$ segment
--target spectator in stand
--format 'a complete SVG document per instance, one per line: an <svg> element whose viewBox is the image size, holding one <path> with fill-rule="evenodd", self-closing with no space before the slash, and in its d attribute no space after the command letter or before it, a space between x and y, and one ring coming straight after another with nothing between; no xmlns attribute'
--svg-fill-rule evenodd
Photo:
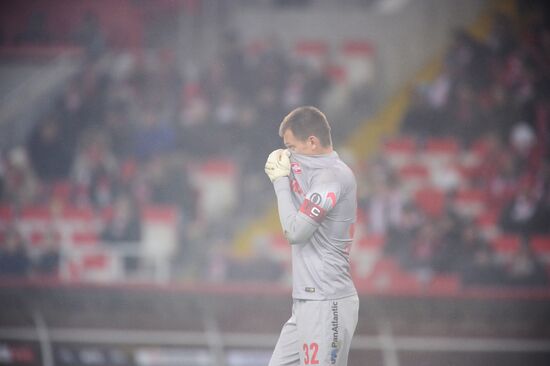
<svg viewBox="0 0 550 366"><path fill-rule="evenodd" d="M7 160L3 151L1 149L0 152L0 203L1 203L5 202L5 198L7 174Z"/></svg>
<svg viewBox="0 0 550 366"><path fill-rule="evenodd" d="M40 183L31 169L26 150L22 147L14 147L8 154L5 160L4 171L4 188L5 192L3 196L0 196L0 202L4 202L17 205L24 205L29 204L35 201L40 191Z"/></svg>
<svg viewBox="0 0 550 366"><path fill-rule="evenodd" d="M440 235L437 229L436 224L432 221L425 221L419 228L414 238L409 243L408 254L403 265L408 269L415 273L420 281L424 283L430 280L434 273L434 263L437 253L441 249L442 241Z"/></svg>
<svg viewBox="0 0 550 366"><path fill-rule="evenodd" d="M106 46L106 41L100 26L98 16L94 13L89 11L84 14L82 21L79 23L79 27L75 31L73 37L74 42L87 50L88 56L92 59L94 59L100 55L104 50Z"/></svg>
<svg viewBox="0 0 550 366"><path fill-rule="evenodd" d="M130 242L135 243L139 242L141 239L141 214L134 199L128 194L120 194L116 199L114 204L112 217L107 223L101 235L101 239L106 242L113 244Z"/></svg>
<svg viewBox="0 0 550 366"><path fill-rule="evenodd" d="M440 240L440 244L436 251L433 261L433 267L436 272L441 273L455 273L460 267L460 262L463 256L464 247L466 244L464 241L464 232L469 225L475 231L475 223L465 223L463 219L454 211L452 205L447 204L446 209L440 218L436 218L436 226Z"/></svg>
<svg viewBox="0 0 550 366"><path fill-rule="evenodd" d="M513 257L506 267L506 280L508 285L517 286L544 286L548 285L548 276L543 265L530 249L528 243L524 243Z"/></svg>
<svg viewBox="0 0 550 366"><path fill-rule="evenodd" d="M441 120L436 112L429 106L428 101L424 94L426 89L419 86L413 91L410 105L403 118L402 125L402 130L404 134L409 134L423 138L430 136L437 136L443 134L445 126L442 126Z"/></svg>
<svg viewBox="0 0 550 366"><path fill-rule="evenodd" d="M511 202L503 209L500 221L501 226L505 231L517 233L522 235L529 236L535 231L536 218L536 214L540 199L532 188L524 184Z"/></svg>
<svg viewBox="0 0 550 366"><path fill-rule="evenodd" d="M110 149L110 142L107 135L99 130L88 130L82 136L81 143L73 167L72 180L78 187L86 192L86 196L79 203L101 208L110 206L113 202L115 196L119 189L117 185L118 181L119 167L118 161Z"/></svg>
<svg viewBox="0 0 550 366"><path fill-rule="evenodd" d="M38 177L45 182L50 182L58 179L62 179L67 176L71 166L71 157L69 151L67 151L68 143L64 138L62 122L57 115L52 115L45 121L38 126L31 135L27 144L27 148L31 163Z"/></svg>
<svg viewBox="0 0 550 366"><path fill-rule="evenodd" d="M30 267L30 259L27 252L26 244L23 238L14 226L9 226L5 234L5 241L0 247L0 277L18 278L22 278L28 275Z"/></svg>
<svg viewBox="0 0 550 366"><path fill-rule="evenodd" d="M450 108L448 118L450 118L451 124L446 130L450 134L459 138L462 143L466 146L470 146L474 139L486 132L484 122L481 117L481 113L475 93L471 85L463 82L457 84L455 91L455 95L452 96L454 102Z"/></svg>
<svg viewBox="0 0 550 366"><path fill-rule="evenodd" d="M493 249L488 244L483 244L475 249L473 253L472 261L463 266L461 274L463 284L468 285L483 285L492 286L505 284L505 273L503 268L497 263Z"/></svg>
<svg viewBox="0 0 550 366"><path fill-rule="evenodd" d="M147 160L152 157L169 153L175 149L176 145L176 134L172 125L169 121L161 119L159 112L149 106L144 113L144 118L138 125L135 138L136 156L141 160Z"/></svg>
<svg viewBox="0 0 550 366"><path fill-rule="evenodd" d="M456 256L455 265L454 269L455 269L457 273L466 272L476 260L476 255L480 255L478 252L489 245L484 239L478 227L471 223L462 226L458 239L454 241L454 244L458 246L458 250L455 252Z"/></svg>
<svg viewBox="0 0 550 366"><path fill-rule="evenodd" d="M370 233L384 235L392 227L397 226L400 221L405 201L403 195L402 190L399 186L397 178L393 176L389 176L382 181L373 181L373 187L366 204L366 211L368 219L367 227Z"/></svg>
<svg viewBox="0 0 550 366"><path fill-rule="evenodd" d="M42 278L51 278L53 279L58 278L61 259L60 246L61 248L60 235L54 230L50 229L45 233L44 240L41 246L42 250L36 259L32 262L32 274L37 277Z"/></svg>
<svg viewBox="0 0 550 366"><path fill-rule="evenodd" d="M535 232L539 234L550 234L550 165L550 161L544 162L544 164L539 173L535 179L535 186L540 195L539 202L536 209L534 221L533 223Z"/></svg>
<svg viewBox="0 0 550 366"><path fill-rule="evenodd" d="M400 263L406 263L407 258L412 239L416 236L419 229L425 219L423 216L421 211L412 203L408 203L404 205L399 221L388 229L386 242L384 249L385 253L396 257Z"/></svg>
<svg viewBox="0 0 550 366"><path fill-rule="evenodd" d="M176 152L165 156L159 156L152 160L146 165L145 172L148 190L146 203L162 205L176 205L186 222L193 222L196 218L197 210L196 193L194 188L191 183L188 173L187 161L188 157L183 153Z"/></svg>
<svg viewBox="0 0 550 366"><path fill-rule="evenodd" d="M20 33L15 36L14 41L15 45L45 45L51 42L51 36L49 31L47 28L47 16L45 12L38 10L34 10L31 14L28 19L24 30Z"/></svg>

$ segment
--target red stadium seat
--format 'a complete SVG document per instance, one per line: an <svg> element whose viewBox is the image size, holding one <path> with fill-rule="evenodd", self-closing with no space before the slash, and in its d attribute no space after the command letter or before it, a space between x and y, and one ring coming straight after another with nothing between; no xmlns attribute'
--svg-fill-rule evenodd
<svg viewBox="0 0 550 366"><path fill-rule="evenodd" d="M72 185L70 181L59 181L55 183L54 184L52 190L52 195L54 199L59 200L64 203L68 202L70 199L72 191Z"/></svg>
<svg viewBox="0 0 550 366"><path fill-rule="evenodd" d="M400 176L404 179L428 179L429 175L429 171L425 165L416 163L412 163L402 167L399 171Z"/></svg>
<svg viewBox="0 0 550 366"><path fill-rule="evenodd" d="M85 255L82 259L81 264L82 262L82 267L85 269L101 269L106 268L109 261L109 257L107 254L103 253L95 253L93 254Z"/></svg>
<svg viewBox="0 0 550 366"><path fill-rule="evenodd" d="M348 76L347 72L345 68L339 65L335 64L330 64L332 65L328 65L325 71L330 80L337 83L341 83L345 82Z"/></svg>
<svg viewBox="0 0 550 366"><path fill-rule="evenodd" d="M487 205L487 198L486 194L483 190L477 189L465 189L458 191L455 197L455 203L458 209L464 214L471 216L477 216L483 212Z"/></svg>
<svg viewBox="0 0 550 366"><path fill-rule="evenodd" d="M97 244L99 240L98 235L99 234L94 231L77 231L73 233L72 238L72 244L75 246L86 246L93 245Z"/></svg>
<svg viewBox="0 0 550 366"><path fill-rule="evenodd" d="M424 150L427 154L434 155L442 155L455 156L459 151L459 144L456 139L450 138L429 138L425 143Z"/></svg>
<svg viewBox="0 0 550 366"><path fill-rule="evenodd" d="M23 209L21 213L21 220L43 221L47 221L51 219L51 211L48 207L44 206L28 206Z"/></svg>
<svg viewBox="0 0 550 366"><path fill-rule="evenodd" d="M414 157L416 153L417 149L417 144L415 139L411 137L397 137L385 141L382 148L385 158L387 158L390 164L396 167L400 167L411 161Z"/></svg>
<svg viewBox="0 0 550 366"><path fill-rule="evenodd" d="M457 275L435 275L432 279L429 285L430 289L443 294L448 293L456 293L460 286L461 281Z"/></svg>
<svg viewBox="0 0 550 366"><path fill-rule="evenodd" d="M284 235L280 234L275 234L271 235L271 242L274 248L283 249L285 250L290 247L290 246L287 239L286 239Z"/></svg>
<svg viewBox="0 0 550 366"><path fill-rule="evenodd" d="M96 216L94 210L90 208L80 208L70 206L63 208L62 217L64 220L75 221L90 221L94 220Z"/></svg>
<svg viewBox="0 0 550 366"><path fill-rule="evenodd" d="M491 210L487 211L483 212L479 215L477 217L475 221L476 225L479 227L482 232L490 236L495 234L498 229L498 225L497 227L499 215L497 211Z"/></svg>
<svg viewBox="0 0 550 366"><path fill-rule="evenodd" d="M321 70L324 66L325 61L329 52L329 45L326 41L320 40L301 40L295 43L293 52L296 58L305 62L312 67L316 68L317 70Z"/></svg>
<svg viewBox="0 0 550 366"><path fill-rule="evenodd" d="M374 49L372 43L367 40L348 40L343 43L342 48L342 52L347 55L352 56L357 56L355 55L364 56L370 56L374 53Z"/></svg>
<svg viewBox="0 0 550 366"><path fill-rule="evenodd" d="M445 194L441 190L434 188L427 187L425 188L421 188L416 192L414 196L416 205L422 209L428 216L433 217L437 217L443 213L445 205Z"/></svg>
<svg viewBox="0 0 550 366"><path fill-rule="evenodd" d="M13 211L11 207L5 205L1 205L3 206L0 206L0 221L7 222L11 221L13 218Z"/></svg>
<svg viewBox="0 0 550 366"><path fill-rule="evenodd" d="M371 250L376 249L381 249L383 246L385 242L385 237L382 235L377 235L371 234L369 235L363 236L363 237L359 239L357 244L358 248L363 249Z"/></svg>
<svg viewBox="0 0 550 366"><path fill-rule="evenodd" d="M504 234L496 237L491 241L491 245L496 252L503 255L508 255L516 253L519 250L521 243L520 237L518 235L508 234Z"/></svg>
<svg viewBox="0 0 550 366"><path fill-rule="evenodd" d="M360 87L373 82L375 73L374 70L374 51L371 41L360 39L351 39L343 42L339 49L339 54L341 61L341 63L346 70L346 74L348 75L348 81L351 87L354 88Z"/></svg>
<svg viewBox="0 0 550 366"><path fill-rule="evenodd" d="M28 239L31 245L32 246L37 247L43 244L44 238L45 236L43 231L37 230L31 232Z"/></svg>
<svg viewBox="0 0 550 366"><path fill-rule="evenodd" d="M393 138L385 141L383 147L384 153L389 154L412 154L416 151L417 145L416 140L411 137L399 137L397 138Z"/></svg>
<svg viewBox="0 0 550 366"><path fill-rule="evenodd" d="M299 55L305 56L310 55L322 56L327 54L329 48L327 42L319 40L302 40L295 43L295 52Z"/></svg>
<svg viewBox="0 0 550 366"><path fill-rule="evenodd" d="M531 247L538 257L544 261L550 264L550 235L537 235L532 238L530 243Z"/></svg>
<svg viewBox="0 0 550 366"><path fill-rule="evenodd" d="M450 138L431 138L426 140L420 152L423 160L427 164L431 166L435 166L443 164L447 164L458 159L459 153L460 151L458 142L454 139Z"/></svg>
<svg viewBox="0 0 550 366"><path fill-rule="evenodd" d="M142 214L143 218L147 221L155 221L172 222L176 222L178 212L176 208L172 206L163 206L160 205L156 206L150 206L146 207L142 210Z"/></svg>

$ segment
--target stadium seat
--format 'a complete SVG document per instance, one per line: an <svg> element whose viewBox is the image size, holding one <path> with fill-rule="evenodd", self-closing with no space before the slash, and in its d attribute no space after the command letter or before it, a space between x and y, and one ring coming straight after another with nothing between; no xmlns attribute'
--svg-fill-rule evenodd
<svg viewBox="0 0 550 366"><path fill-rule="evenodd" d="M385 237L382 235L369 234L364 236L358 240L357 244L358 248L362 249L363 250L380 250L383 246L385 242Z"/></svg>
<svg viewBox="0 0 550 366"><path fill-rule="evenodd" d="M409 192L413 194L419 189L425 186L429 183L430 174L428 168L424 165L420 163L409 163L398 169L398 174L404 189L404 190Z"/></svg>
<svg viewBox="0 0 550 366"><path fill-rule="evenodd" d="M28 236L28 238L29 242L32 247L38 247L42 245L45 237L44 232L41 230L36 230L31 232Z"/></svg>
<svg viewBox="0 0 550 366"><path fill-rule="evenodd" d="M63 220L70 221L82 221L89 222L93 221L96 217L94 210L91 208L81 208L70 206L68 206L63 208L62 216Z"/></svg>
<svg viewBox="0 0 550 366"><path fill-rule="evenodd" d="M295 43L293 52L296 58L305 62L309 65L317 69L317 70L321 70L327 56L329 52L329 46L327 42L322 40L300 40Z"/></svg>
<svg viewBox="0 0 550 366"><path fill-rule="evenodd" d="M422 164L416 163L412 163L402 167L399 171L399 174L405 179L427 179L429 176L429 172L426 166Z"/></svg>
<svg viewBox="0 0 550 366"><path fill-rule="evenodd" d="M0 205L0 222L7 222L13 219L13 212L12 208L6 205L2 205L1 207Z"/></svg>
<svg viewBox="0 0 550 366"><path fill-rule="evenodd" d="M368 279L372 287L378 290L389 292L404 292L413 290L419 287L419 283L416 277L412 274L403 271L393 258L383 258L378 261Z"/></svg>
<svg viewBox="0 0 550 366"><path fill-rule="evenodd" d="M82 258L82 264L85 269L94 269L105 268L109 259L109 256L104 253L99 253L97 254L93 254L87 255Z"/></svg>
<svg viewBox="0 0 550 366"><path fill-rule="evenodd" d="M491 245L497 254L502 258L507 258L515 253L519 250L521 243L520 237L518 235L508 234L502 234L497 236L491 241Z"/></svg>
<svg viewBox="0 0 550 366"><path fill-rule="evenodd" d="M428 138L425 142L421 151L422 159L429 165L436 165L446 163L458 158L459 150L460 152L459 143L455 139L451 138Z"/></svg>
<svg viewBox="0 0 550 366"><path fill-rule="evenodd" d="M477 189L464 189L458 191L454 199L457 209L464 215L472 217L476 217L483 212L486 207L486 194L483 190Z"/></svg>
<svg viewBox="0 0 550 366"><path fill-rule="evenodd" d="M352 264L352 275L355 277L363 280L370 276L377 263L382 256L382 248L385 242L385 238L380 235L374 235L368 234L363 236L359 235L358 236L352 248L351 258Z"/></svg>
<svg viewBox="0 0 550 366"><path fill-rule="evenodd" d="M21 212L21 220L28 221L48 221L52 218L51 211L48 207L44 206L28 206L23 208Z"/></svg>
<svg viewBox="0 0 550 366"><path fill-rule="evenodd" d="M342 65L345 69L348 76L348 80L352 88L357 88L362 87L374 81L374 68L373 55L374 53L372 44L367 40L346 40L341 46L340 52Z"/></svg>
<svg viewBox="0 0 550 366"><path fill-rule="evenodd" d="M443 212L445 207L445 194L440 190L435 188L425 187L426 188L421 188L415 193L414 198L416 205L422 209L428 216L432 217L436 217L440 216Z"/></svg>
<svg viewBox="0 0 550 366"><path fill-rule="evenodd" d="M84 246L95 245L99 242L98 233L94 231L75 231L72 235L72 245L76 246L77 247Z"/></svg>
<svg viewBox="0 0 550 366"><path fill-rule="evenodd" d="M413 159L417 148L417 144L415 139L411 137L399 137L390 139L384 142L383 147L383 151L384 155L388 160L392 166L396 167L400 167L409 162Z"/></svg>
<svg viewBox="0 0 550 366"><path fill-rule="evenodd" d="M424 150L425 152L431 155L435 155L456 156L459 151L459 144L456 139L450 138L430 138L425 141Z"/></svg>
<svg viewBox="0 0 550 366"><path fill-rule="evenodd" d="M64 181L66 180L62 181L55 182L52 188L52 193L53 199L58 200L63 203L68 203L70 199L72 191L72 185L70 181Z"/></svg>
<svg viewBox="0 0 550 366"><path fill-rule="evenodd" d="M432 278L429 284L429 288L434 291L440 293L444 294L449 293L453 294L459 289L461 281L458 275L452 274L450 275L437 275Z"/></svg>
<svg viewBox="0 0 550 366"><path fill-rule="evenodd" d="M480 228L481 232L487 237L494 237L498 230L498 220L499 216L498 212L492 210L488 210L481 213L475 220L476 225Z"/></svg>
<svg viewBox="0 0 550 366"><path fill-rule="evenodd" d="M548 264L550 264L550 235L536 235L531 238L531 247L538 257L542 260Z"/></svg>

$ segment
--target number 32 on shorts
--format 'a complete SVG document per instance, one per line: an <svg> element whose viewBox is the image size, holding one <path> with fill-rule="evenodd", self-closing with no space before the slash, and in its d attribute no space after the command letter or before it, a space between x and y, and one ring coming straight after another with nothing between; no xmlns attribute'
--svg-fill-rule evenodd
<svg viewBox="0 0 550 366"><path fill-rule="evenodd" d="M318 344L314 342L314 343L309 344L305 343L303 344L304 358L304 364L307 365L318 365L319 363L318 358L317 360L317 355L319 348Z"/></svg>

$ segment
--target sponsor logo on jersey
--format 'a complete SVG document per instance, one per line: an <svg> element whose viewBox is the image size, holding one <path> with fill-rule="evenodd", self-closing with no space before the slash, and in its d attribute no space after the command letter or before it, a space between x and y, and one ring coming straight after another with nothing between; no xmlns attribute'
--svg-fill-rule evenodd
<svg viewBox="0 0 550 366"><path fill-rule="evenodd" d="M321 204L322 198L320 194L318 193L313 193L310 198L310 201L315 204L318 205L320 205Z"/></svg>
<svg viewBox="0 0 550 366"><path fill-rule="evenodd" d="M294 173L297 174L301 174L302 172L302 170L300 164L296 162L292 162L291 164L291 168Z"/></svg>
<svg viewBox="0 0 550 366"><path fill-rule="evenodd" d="M315 292L315 288L313 287L305 287L305 291L309 293L313 293Z"/></svg>
<svg viewBox="0 0 550 366"><path fill-rule="evenodd" d="M333 301L331 308L333 317L331 323L332 329L331 327L332 332L331 355L331 364L336 364L338 353L342 344L339 340L339 312L338 305L339 305L337 301Z"/></svg>

